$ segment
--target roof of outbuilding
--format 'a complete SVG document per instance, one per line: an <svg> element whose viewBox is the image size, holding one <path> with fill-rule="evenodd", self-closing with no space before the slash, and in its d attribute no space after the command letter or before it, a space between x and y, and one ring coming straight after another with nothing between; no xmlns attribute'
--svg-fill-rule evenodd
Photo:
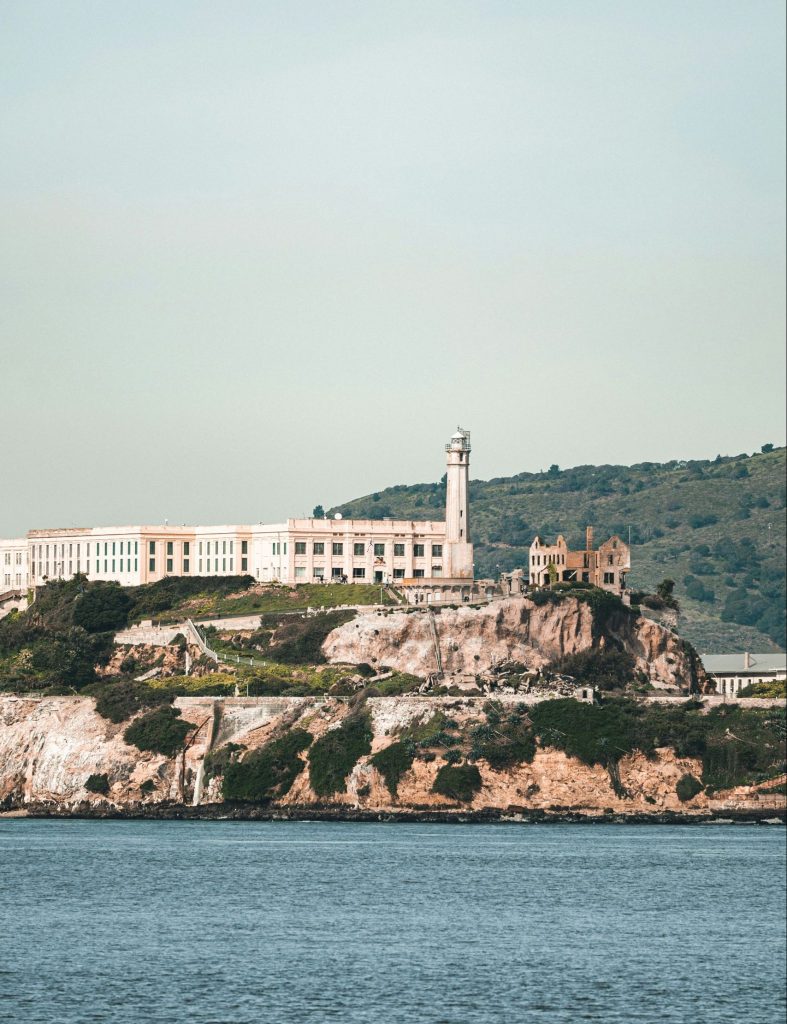
<svg viewBox="0 0 787 1024"><path fill-rule="evenodd" d="M712 655L704 654L700 656L706 672L711 674L754 673L778 672L787 670L787 653L750 653L749 658L749 666L745 667L745 655L741 653L732 654Z"/></svg>

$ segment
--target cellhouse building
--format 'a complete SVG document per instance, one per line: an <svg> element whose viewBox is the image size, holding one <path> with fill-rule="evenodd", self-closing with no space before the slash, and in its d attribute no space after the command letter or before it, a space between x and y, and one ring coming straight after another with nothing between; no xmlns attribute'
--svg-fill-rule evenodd
<svg viewBox="0 0 787 1024"><path fill-rule="evenodd" d="M41 586L52 579L68 579L82 572L91 580L112 580L129 587L154 582L168 576L215 576L250 575L259 581L291 584L336 581L408 586L428 590L433 598L440 601L443 591L463 593L473 581L473 549L470 537L468 492L469 484L470 433L459 428L447 445L446 521L382 519L304 518L273 524L210 526L133 526L33 529L23 538L0 541L0 594Z"/></svg>

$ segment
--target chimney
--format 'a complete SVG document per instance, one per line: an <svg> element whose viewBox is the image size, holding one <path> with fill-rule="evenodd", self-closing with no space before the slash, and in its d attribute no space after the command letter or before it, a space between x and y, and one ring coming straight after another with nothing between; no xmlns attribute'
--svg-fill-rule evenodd
<svg viewBox="0 0 787 1024"><path fill-rule="evenodd" d="M748 670L751 666L751 654L748 652L744 652L744 659L743 664L744 670Z"/></svg>
<svg viewBox="0 0 787 1024"><path fill-rule="evenodd" d="M586 551L593 551L593 526L586 526Z"/></svg>

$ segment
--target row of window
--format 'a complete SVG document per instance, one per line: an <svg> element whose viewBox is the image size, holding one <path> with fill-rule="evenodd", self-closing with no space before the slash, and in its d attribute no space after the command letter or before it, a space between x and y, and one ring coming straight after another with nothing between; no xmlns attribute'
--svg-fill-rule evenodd
<svg viewBox="0 0 787 1024"><path fill-rule="evenodd" d="M12 575L9 573L4 573L4 584L7 588L12 586ZM18 588L21 587L22 577L18 572L15 576L15 581L13 585Z"/></svg>
<svg viewBox="0 0 787 1024"><path fill-rule="evenodd" d="M370 541L366 546L363 542L353 543L353 556L363 556L369 550L373 550L374 557L385 557L385 543L374 543ZM312 542L312 551L313 555L325 555L326 542ZM393 557L405 557L405 543L393 543ZM307 551L307 542L295 541L295 555L305 555ZM331 546L332 555L344 555L344 544L340 542L333 542ZM425 544L413 544L413 557L425 557ZM442 544L432 544L431 549L431 557L442 557L443 549Z"/></svg>
<svg viewBox="0 0 787 1024"><path fill-rule="evenodd" d="M555 556L549 555L541 555L537 554L532 556L532 565L548 565L546 564L565 565L565 555L559 554Z"/></svg>
<svg viewBox="0 0 787 1024"><path fill-rule="evenodd" d="M133 555L138 556L138 541L122 541L118 542L103 542L103 555ZM50 558L50 546L52 559L58 559L58 544L33 544L31 554L35 559L37 547L37 558L39 563L44 562ZM87 542L84 544L86 560L90 558L91 554L95 557L101 557L101 542L95 542L93 553L91 549L91 543ZM82 554L82 546L81 542L67 544L68 557L72 559L74 555L80 559ZM59 557L64 560L66 556L66 543L60 543Z"/></svg>
<svg viewBox="0 0 787 1024"><path fill-rule="evenodd" d="M353 567L352 572L352 579L366 579L366 567ZM312 574L313 578L320 579L325 579L325 569L321 566L314 566ZM307 575L307 568L295 567L294 573L296 579L305 579ZM341 579L345 575L343 569L339 567L332 567L331 572L331 577ZM393 579L405 579L405 570L402 568L393 568ZM439 566L432 566L431 577L442 577L442 568ZM425 578L426 574L424 569L414 569L413 578Z"/></svg>
<svg viewBox="0 0 787 1024"><path fill-rule="evenodd" d="M12 563L11 554L13 554L9 551L4 553L4 564L9 567ZM22 551L18 551L14 553L15 555L14 564L18 565L22 564Z"/></svg>

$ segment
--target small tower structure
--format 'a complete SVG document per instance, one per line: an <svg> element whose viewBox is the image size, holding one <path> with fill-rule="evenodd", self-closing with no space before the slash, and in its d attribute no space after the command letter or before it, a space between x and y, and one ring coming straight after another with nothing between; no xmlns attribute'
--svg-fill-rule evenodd
<svg viewBox="0 0 787 1024"><path fill-rule="evenodd" d="M473 579L473 549L470 539L469 504L469 488L470 432L459 427L446 446L447 458L446 497L446 550L444 554L444 575L454 579Z"/></svg>

